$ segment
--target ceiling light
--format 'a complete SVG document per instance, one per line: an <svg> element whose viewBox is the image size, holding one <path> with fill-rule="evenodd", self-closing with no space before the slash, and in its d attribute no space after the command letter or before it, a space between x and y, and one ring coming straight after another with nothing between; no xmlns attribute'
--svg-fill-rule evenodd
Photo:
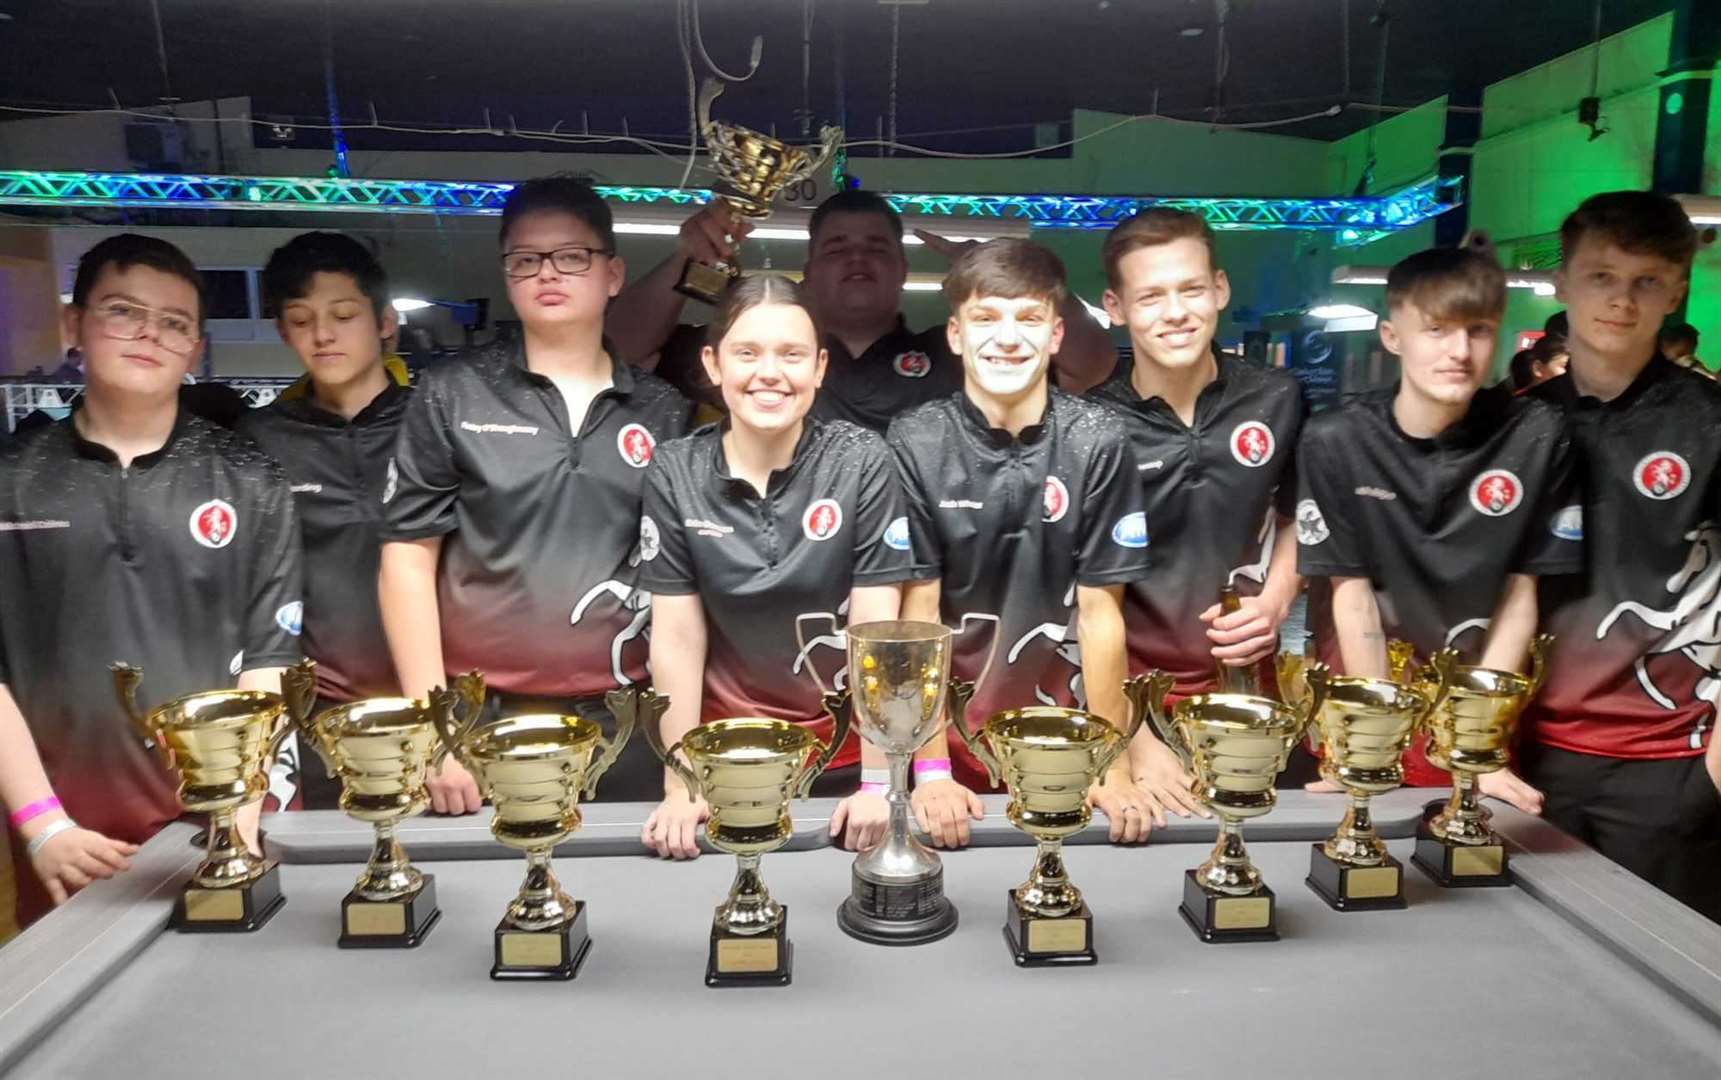
<svg viewBox="0 0 1721 1080"><path fill-rule="evenodd" d="M1308 313L1311 317L1329 320L1371 317L1375 314L1370 310L1356 305L1344 303L1328 303L1311 308Z"/></svg>
<svg viewBox="0 0 1721 1080"><path fill-rule="evenodd" d="M404 297L392 299L391 305L397 313L407 313L425 309L433 306L431 302L426 300L417 298Z"/></svg>

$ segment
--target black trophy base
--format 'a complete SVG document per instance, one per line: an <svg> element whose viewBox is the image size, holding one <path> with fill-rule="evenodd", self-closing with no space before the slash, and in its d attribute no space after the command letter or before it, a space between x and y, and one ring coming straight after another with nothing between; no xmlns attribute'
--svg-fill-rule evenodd
<svg viewBox="0 0 1721 1080"><path fill-rule="evenodd" d="M528 931L512 926L505 916L495 929L495 962L489 977L499 981L526 980L571 980L575 978L590 951L591 941L587 932L586 903L576 900L573 917L560 927L537 931Z"/></svg>
<svg viewBox="0 0 1721 1080"><path fill-rule="evenodd" d="M1196 869L1186 872L1185 889L1179 912L1199 938L1206 943L1225 943L1278 940L1275 893L1262 883L1250 894L1238 896L1210 892L1201 884Z"/></svg>
<svg viewBox="0 0 1721 1080"><path fill-rule="evenodd" d="M1017 966L1026 967L1094 965L1099 960L1093 946L1092 913L1085 901L1069 915L1057 917L1034 916L1018 909L1014 889L1007 891L1006 914L1003 935Z"/></svg>
<svg viewBox="0 0 1721 1080"><path fill-rule="evenodd" d="M690 259L685 266L675 288L679 294L715 306L730 286L739 275L725 268L711 265Z"/></svg>
<svg viewBox="0 0 1721 1080"><path fill-rule="evenodd" d="M342 900L342 932L336 943L340 948L410 948L418 946L440 919L441 913L435 901L434 875L424 874L421 888L411 896L385 901L370 900L351 892Z"/></svg>
<svg viewBox="0 0 1721 1080"><path fill-rule="evenodd" d="M1479 845L1449 844L1433 834L1429 825L1429 818L1426 814L1418 827L1412 862L1438 885L1449 888L1504 887L1513 883L1504 846L1494 837L1490 843Z"/></svg>
<svg viewBox="0 0 1721 1080"><path fill-rule="evenodd" d="M1335 860L1326 854L1321 843L1312 844L1310 873L1306 879L1306 884L1332 908L1339 911L1357 911L1403 909L1407 906L1403 890L1402 864L1389 855L1383 864L1376 866L1355 866Z"/></svg>
<svg viewBox="0 0 1721 1080"><path fill-rule="evenodd" d="M837 921L840 928L851 937L873 944L900 946L930 943L951 935L958 925L958 911L943 894L941 866L936 874L924 880L902 884L873 882L856 873L852 875L851 896L838 908Z"/></svg>
<svg viewBox="0 0 1721 1080"><path fill-rule="evenodd" d="M736 934L714 926L711 935L705 983L710 988L773 986L788 986L792 980L793 946L787 935L787 910L785 906L783 919L772 931L750 935Z"/></svg>
<svg viewBox="0 0 1721 1080"><path fill-rule="evenodd" d="M169 925L180 932L197 933L252 932L266 925L287 901L281 890L279 865L271 860L261 876L242 886L219 888L204 887L194 883L186 886L177 900Z"/></svg>

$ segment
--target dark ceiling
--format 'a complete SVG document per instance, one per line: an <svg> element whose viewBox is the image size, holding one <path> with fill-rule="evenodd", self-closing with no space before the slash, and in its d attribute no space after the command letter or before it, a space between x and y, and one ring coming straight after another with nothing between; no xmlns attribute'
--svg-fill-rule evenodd
<svg viewBox="0 0 1721 1080"><path fill-rule="evenodd" d="M484 127L499 129L620 132L677 142L688 133L687 77L677 36L678 0L0 0L0 105L51 109L157 105L167 94L186 100L249 95L255 113L326 119L325 36L328 32L342 116L411 127ZM1211 120L1219 49L1216 0L908 0L901 7L896 89L898 139L956 153L1019 150L1056 141L1075 107ZM1224 40L1229 57L1218 118L1230 123L1272 123L1340 107L1339 114L1270 128L1288 134L1330 139L1365 127L1374 117L1381 42L1380 0L1229 0ZM1593 0L1388 0L1384 103L1407 108L1454 89L1488 83L1581 47L1594 36ZM893 6L876 0L814 0L808 97L818 123L841 117L852 139L872 139L890 110ZM802 98L802 0L702 0L697 5L710 57L731 71L744 70L752 36L765 39L758 75L731 88L716 111L739 122L793 132ZM351 144L381 148L498 145L499 140L354 130ZM1670 0L1603 0L1601 33L1613 33L1670 9ZM298 145L317 145L322 137L307 127ZM540 141L506 139L510 147L545 148Z"/></svg>

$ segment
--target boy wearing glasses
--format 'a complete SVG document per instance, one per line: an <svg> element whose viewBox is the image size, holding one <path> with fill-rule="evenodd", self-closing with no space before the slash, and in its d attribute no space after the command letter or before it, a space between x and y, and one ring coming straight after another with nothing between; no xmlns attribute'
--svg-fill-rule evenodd
<svg viewBox="0 0 1721 1080"><path fill-rule="evenodd" d="M383 623L403 693L417 698L468 668L482 671L493 691L490 708L502 714L550 711L582 715L611 727L602 694L644 677L648 597L634 590L643 477L657 442L683 434L691 407L668 383L618 362L602 336L604 310L625 279L608 207L590 185L564 176L528 181L513 189L502 213L499 262L523 333L426 370L406 409L394 457L385 468L380 589ZM605 779L605 798L655 801L661 792L662 768L637 739ZM434 811L475 813L482 803L474 780L451 758L429 783Z"/></svg>
<svg viewBox="0 0 1721 1080"><path fill-rule="evenodd" d="M96 879L122 872L139 844L181 812L172 775L124 723L107 666L118 659L142 666L145 709L188 693L223 687L278 691L281 670L298 659L301 558L293 499L282 471L247 440L181 409L178 391L201 346L202 284L195 267L180 250L158 239L125 233L97 244L79 262L71 304L63 311L64 332L85 358L86 390L74 414L0 450L0 764L0 799L10 812L21 925ZM248 841L256 847L257 806L239 822Z"/></svg>

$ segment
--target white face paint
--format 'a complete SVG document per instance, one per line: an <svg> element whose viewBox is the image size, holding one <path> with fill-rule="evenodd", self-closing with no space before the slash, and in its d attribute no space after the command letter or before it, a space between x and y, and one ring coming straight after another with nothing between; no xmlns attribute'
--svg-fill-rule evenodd
<svg viewBox="0 0 1721 1080"><path fill-rule="evenodd" d="M1012 298L975 296L964 302L948 325L952 348L960 348L967 377L986 396L1009 400L1024 394L1045 379L1052 355L1057 351L1063 337L1063 323L1050 299L1028 297Z"/></svg>

